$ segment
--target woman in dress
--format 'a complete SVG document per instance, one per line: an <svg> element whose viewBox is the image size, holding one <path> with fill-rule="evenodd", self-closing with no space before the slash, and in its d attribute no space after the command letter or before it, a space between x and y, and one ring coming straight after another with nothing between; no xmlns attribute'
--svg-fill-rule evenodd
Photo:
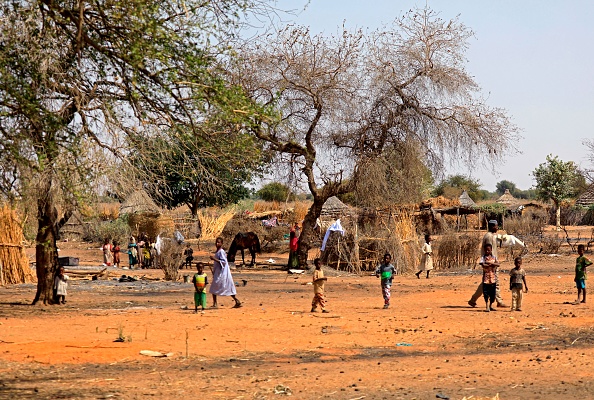
<svg viewBox="0 0 594 400"><path fill-rule="evenodd" d="M129 264L131 270L135 267L134 266L138 264L138 249L135 238L134 237L130 237L130 238L128 246Z"/></svg>
<svg viewBox="0 0 594 400"><path fill-rule="evenodd" d="M111 266L113 262L112 247L111 243L110 243L108 238L106 238L102 247L103 255L103 264L106 266Z"/></svg>
<svg viewBox="0 0 594 400"><path fill-rule="evenodd" d="M298 238L294 229L291 229L290 233L289 244L289 250L288 269L299 269L299 263L297 251L298 247Z"/></svg>
<svg viewBox="0 0 594 400"><path fill-rule="evenodd" d="M216 239L216 251L214 255L209 257L214 261L212 270L213 278L209 291L212 295L213 299L213 304L212 308L218 307L217 296L231 296L235 302L234 308L238 308L241 307L241 302L236 297L236 289L229 267L226 254L223 248L222 249L223 241L220 237Z"/></svg>
<svg viewBox="0 0 594 400"><path fill-rule="evenodd" d="M426 278L429 279L429 274L433 267L432 253L431 244L431 238L429 234L425 234L425 242L422 247L422 255L421 262L419 267L419 271L415 274L419 280L420 278L420 274L426 270Z"/></svg>

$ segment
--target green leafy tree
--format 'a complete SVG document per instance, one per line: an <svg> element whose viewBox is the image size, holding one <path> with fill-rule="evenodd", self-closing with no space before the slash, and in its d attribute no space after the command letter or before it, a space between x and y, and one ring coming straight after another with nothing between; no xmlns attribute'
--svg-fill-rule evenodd
<svg viewBox="0 0 594 400"><path fill-rule="evenodd" d="M211 137L196 136L190 133L180 133L155 136L144 140L140 137L134 144L135 151L130 157L131 163L139 174L139 178L150 195L159 205L171 209L186 204L194 217L197 215L199 208L217 205L224 206L250 196L250 191L246 186L261 170L266 160L260 144L254 141L254 137L246 133L238 132L229 132L228 134ZM154 182L146 178L157 178Z"/></svg>
<svg viewBox="0 0 594 400"><path fill-rule="evenodd" d="M475 201L483 199L484 194L481 190L481 185L480 181L464 175L457 174L449 176L440 182L435 188L433 193L436 197L440 195L451 198L457 198L462 194L463 190L466 190L471 198Z"/></svg>
<svg viewBox="0 0 594 400"><path fill-rule="evenodd" d="M551 200L555 204L556 210L556 226L559 231L560 228L560 206L562 201L576 196L576 184L579 179L579 175L576 164L572 161L565 162L561 160L556 156L548 155L545 163L541 163L532 173L536 182L536 190L538 198L547 201Z"/></svg>
<svg viewBox="0 0 594 400"><path fill-rule="evenodd" d="M254 116L264 120L265 107L257 107L238 89L228 83L219 59L229 60L229 42L236 34L239 15L253 6L255 1L97 0L80 1L50 0L21 0L0 2L0 161L2 191L7 196L33 193L37 206L36 267L38 283L34 302L52 303L53 282L57 267L56 239L61 225L67 220L69 209L80 201L89 183L102 173L102 163L93 162L94 156L106 151L124 163L134 149L129 147L126 137L150 137L162 131L175 132L181 127L198 136L251 129Z"/></svg>
<svg viewBox="0 0 594 400"><path fill-rule="evenodd" d="M272 182L265 185L260 189L256 193L257 196L266 201L276 201L281 202L286 201L289 196L290 198L290 189L285 185L279 182Z"/></svg>
<svg viewBox="0 0 594 400"><path fill-rule="evenodd" d="M504 194L506 190L510 190L509 191L514 197L518 197L518 193L520 192L515 183L512 182L507 180L503 180L497 183L496 184L496 190L497 194L502 195Z"/></svg>

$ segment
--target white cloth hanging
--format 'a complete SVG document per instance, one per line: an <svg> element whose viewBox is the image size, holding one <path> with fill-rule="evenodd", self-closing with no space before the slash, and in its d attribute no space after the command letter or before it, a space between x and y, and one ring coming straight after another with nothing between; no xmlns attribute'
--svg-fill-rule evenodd
<svg viewBox="0 0 594 400"><path fill-rule="evenodd" d="M342 226L341 227L340 219L337 219L327 230L324 237L321 248L321 251L325 251L326 243L329 237L331 232L335 231L336 232L340 232L344 237L344 230Z"/></svg>

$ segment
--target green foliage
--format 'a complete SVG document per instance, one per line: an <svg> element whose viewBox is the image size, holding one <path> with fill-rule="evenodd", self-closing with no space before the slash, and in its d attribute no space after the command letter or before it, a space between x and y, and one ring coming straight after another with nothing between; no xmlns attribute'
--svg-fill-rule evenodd
<svg viewBox="0 0 594 400"><path fill-rule="evenodd" d="M499 195L503 195L507 189L514 197L518 197L517 195L519 191L515 183L506 180L502 180L496 184L496 191Z"/></svg>
<svg viewBox="0 0 594 400"><path fill-rule="evenodd" d="M552 200L558 208L561 201L574 197L576 194L576 187L579 180L579 175L576 164L572 161L565 162L561 160L556 156L548 155L545 163L541 163L532 173L536 181L536 191L538 198L545 201Z"/></svg>
<svg viewBox="0 0 594 400"><path fill-rule="evenodd" d="M287 186L281 183L277 182L272 182L265 185L255 193L263 200L268 201L277 201L281 202L286 200L289 195L290 190Z"/></svg>
<svg viewBox="0 0 594 400"><path fill-rule="evenodd" d="M490 214L503 215L506 211L506 207L504 204L498 203L488 203L490 204L479 205L480 210L486 214Z"/></svg>
<svg viewBox="0 0 594 400"><path fill-rule="evenodd" d="M450 175L439 183L434 189L433 196L437 196L441 195L450 198L457 198L462 194L463 190L466 190L471 198L475 201L482 200L485 194L481 190L481 182L470 177L458 174L459 175Z"/></svg>
<svg viewBox="0 0 594 400"><path fill-rule="evenodd" d="M126 217L121 217L113 221L103 221L95 220L85 223L85 227L83 239L86 241L102 244L107 237L110 241L116 240L121 244L126 243L131 234L131 231Z"/></svg>

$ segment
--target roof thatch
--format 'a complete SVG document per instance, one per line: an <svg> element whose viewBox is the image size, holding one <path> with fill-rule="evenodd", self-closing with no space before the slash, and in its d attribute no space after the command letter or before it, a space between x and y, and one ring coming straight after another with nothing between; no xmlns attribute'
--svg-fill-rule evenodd
<svg viewBox="0 0 594 400"><path fill-rule="evenodd" d="M578 205L586 207L590 207L590 206L594 205L594 185L592 185L577 199L575 204Z"/></svg>
<svg viewBox="0 0 594 400"><path fill-rule="evenodd" d="M519 203L517 199L510 193L509 189L506 189L504 194L496 200L496 203L504 204L506 206L511 206L516 205Z"/></svg>
<svg viewBox="0 0 594 400"><path fill-rule="evenodd" d="M143 213L144 212L161 213L161 210L156 204L144 190L139 190L134 192L121 204L120 209L120 215L125 214Z"/></svg>
<svg viewBox="0 0 594 400"><path fill-rule="evenodd" d="M325 202L322 208L321 213L322 216L330 216L335 217L345 213L349 210L349 206L348 206L335 196L332 196Z"/></svg>
<svg viewBox="0 0 594 400"><path fill-rule="evenodd" d="M477 207L477 205L468 194L466 190L464 190L460 196L459 199L460 205L464 207Z"/></svg>

